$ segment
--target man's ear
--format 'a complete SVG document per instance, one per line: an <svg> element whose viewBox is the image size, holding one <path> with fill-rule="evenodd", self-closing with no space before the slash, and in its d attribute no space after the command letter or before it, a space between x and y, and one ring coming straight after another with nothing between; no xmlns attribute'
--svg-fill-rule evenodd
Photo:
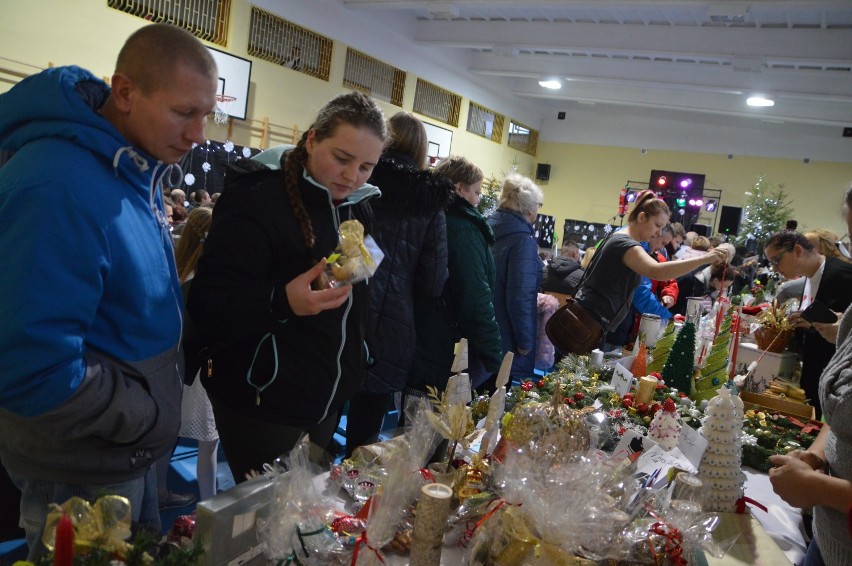
<svg viewBox="0 0 852 566"><path fill-rule="evenodd" d="M122 112L128 112L132 105L132 99L136 86L130 77L123 73L116 73L112 76L111 83L111 97L116 108Z"/></svg>

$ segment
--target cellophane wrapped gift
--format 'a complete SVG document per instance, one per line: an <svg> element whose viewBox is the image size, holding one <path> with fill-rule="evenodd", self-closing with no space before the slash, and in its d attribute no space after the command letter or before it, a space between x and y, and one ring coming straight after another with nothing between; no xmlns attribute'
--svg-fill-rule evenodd
<svg viewBox="0 0 852 566"><path fill-rule="evenodd" d="M391 543L417 497L425 478L421 471L430 455L435 436L426 416L431 410L427 401L423 399L419 407L411 417L412 425L401 438L392 454L388 455L384 462L386 473L382 484L370 502L366 528L356 540L350 562L351 566L367 566L387 563L382 548Z"/></svg>
<svg viewBox="0 0 852 566"><path fill-rule="evenodd" d="M514 566L586 565L610 560L625 564L688 564L693 552L704 550L715 556L725 554L712 539L712 532L718 521L717 515L705 514L698 503L686 501L669 502L664 482L657 484L657 489L635 477L635 464L628 465L622 460L613 460L594 450L578 450L571 456L555 457L551 452L532 441L509 447L501 463L494 465L491 487L499 498L488 502L485 512L474 524L472 536L468 531L464 564Z"/></svg>
<svg viewBox="0 0 852 566"><path fill-rule="evenodd" d="M310 440L305 434L291 451L286 461L286 472L279 474L276 479L274 501L268 518L258 525L258 534L266 542L266 555L270 560L313 565L344 564L349 550L339 536L327 527L334 521L336 502L317 487L314 481L321 471L309 461Z"/></svg>
<svg viewBox="0 0 852 566"><path fill-rule="evenodd" d="M341 223L339 229L339 244L335 251L326 259L325 284L320 287L336 287L341 285L357 283L371 277L376 271L384 256L382 251L370 235L365 235L363 224L357 220L348 220Z"/></svg>

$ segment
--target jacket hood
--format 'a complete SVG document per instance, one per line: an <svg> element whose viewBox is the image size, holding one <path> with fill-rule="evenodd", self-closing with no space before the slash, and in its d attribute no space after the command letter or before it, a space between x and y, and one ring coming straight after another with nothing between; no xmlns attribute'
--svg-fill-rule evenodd
<svg viewBox="0 0 852 566"><path fill-rule="evenodd" d="M112 163L116 172L137 185L147 186L159 162L139 148L134 147L109 121L98 113L110 95L110 88L87 70L74 66L52 68L25 79L8 92L0 95L0 149L15 151L32 142L47 138L61 138L88 149Z"/></svg>
<svg viewBox="0 0 852 566"><path fill-rule="evenodd" d="M534 234L534 227L522 217L520 213L506 209L498 209L488 218L488 223L494 231L495 238L498 239L509 235L518 233L528 235Z"/></svg>
<svg viewBox="0 0 852 566"><path fill-rule="evenodd" d="M464 218L473 223L479 229L489 246L493 246L495 242L494 232L484 216L474 207L467 201L461 197L455 192L446 211L447 214Z"/></svg>
<svg viewBox="0 0 852 566"><path fill-rule="evenodd" d="M448 179L424 170L417 169L412 161L402 156L391 154L381 156L368 183L378 186L382 193L382 198L372 202L374 208L385 208L408 213L435 213L445 209L455 191L454 187Z"/></svg>
<svg viewBox="0 0 852 566"><path fill-rule="evenodd" d="M580 264L579 262L568 258L561 258L559 257L552 260L547 267L549 273L558 277L565 277L579 268Z"/></svg>

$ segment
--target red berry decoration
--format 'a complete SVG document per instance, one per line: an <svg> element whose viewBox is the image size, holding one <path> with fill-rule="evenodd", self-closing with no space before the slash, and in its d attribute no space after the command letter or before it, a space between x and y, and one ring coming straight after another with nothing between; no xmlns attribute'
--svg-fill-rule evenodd
<svg viewBox="0 0 852 566"><path fill-rule="evenodd" d="M582 401L585 397L585 394L581 391L579 391L574 394L574 399L578 401Z"/></svg>
<svg viewBox="0 0 852 566"><path fill-rule="evenodd" d="M647 413L649 409L648 405L645 403L639 403L637 406L637 411L641 414L643 415Z"/></svg>
<svg viewBox="0 0 852 566"><path fill-rule="evenodd" d="M633 400L634 398L634 394L629 392L625 394L623 398Z"/></svg>
<svg viewBox="0 0 852 566"><path fill-rule="evenodd" d="M651 413L654 414L660 410L662 409L662 405L659 403L654 403L650 408Z"/></svg>
<svg viewBox="0 0 852 566"><path fill-rule="evenodd" d="M534 384L530 381L524 381L521 385L521 387L523 391L528 392L532 389L533 385Z"/></svg>
<svg viewBox="0 0 852 566"><path fill-rule="evenodd" d="M630 398L625 397L622 401L622 406L625 408L629 408L633 406L633 400Z"/></svg>
<svg viewBox="0 0 852 566"><path fill-rule="evenodd" d="M541 379L535 383L538 388L543 388L545 384L545 383L543 379Z"/></svg>
<svg viewBox="0 0 852 566"><path fill-rule="evenodd" d="M570 398L566 398L566 401L568 405L575 405L576 403L576 401L572 398L568 397Z"/></svg>
<svg viewBox="0 0 852 566"><path fill-rule="evenodd" d="M652 377L654 377L659 380L663 379L662 378L662 376L660 372L651 372L649 375Z"/></svg>

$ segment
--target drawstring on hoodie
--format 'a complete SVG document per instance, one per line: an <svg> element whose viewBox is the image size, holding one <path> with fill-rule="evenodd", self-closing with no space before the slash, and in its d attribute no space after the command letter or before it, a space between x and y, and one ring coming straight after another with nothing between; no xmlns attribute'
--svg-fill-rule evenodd
<svg viewBox="0 0 852 566"><path fill-rule="evenodd" d="M114 157L113 166L116 176L118 176L118 165L122 154L127 153L130 158L141 172L146 172L149 168L148 161L131 146L126 146L118 149Z"/></svg>
<svg viewBox="0 0 852 566"><path fill-rule="evenodd" d="M172 175L176 170L178 179L184 178L179 164L165 164L158 160L151 174L149 189L149 203L150 209L159 226L163 248L171 251L173 256L174 251L167 220L162 210L157 204L157 195L160 187L164 183L164 179L168 180L169 186L173 186ZM150 167L147 159L131 146L119 147L114 156L113 166L117 177L119 165L122 155L126 154L141 173L147 172ZM182 346L184 318L181 299L176 293L175 298L180 326L180 332L178 344L178 349ZM162 194L160 194L160 202L163 202Z"/></svg>

